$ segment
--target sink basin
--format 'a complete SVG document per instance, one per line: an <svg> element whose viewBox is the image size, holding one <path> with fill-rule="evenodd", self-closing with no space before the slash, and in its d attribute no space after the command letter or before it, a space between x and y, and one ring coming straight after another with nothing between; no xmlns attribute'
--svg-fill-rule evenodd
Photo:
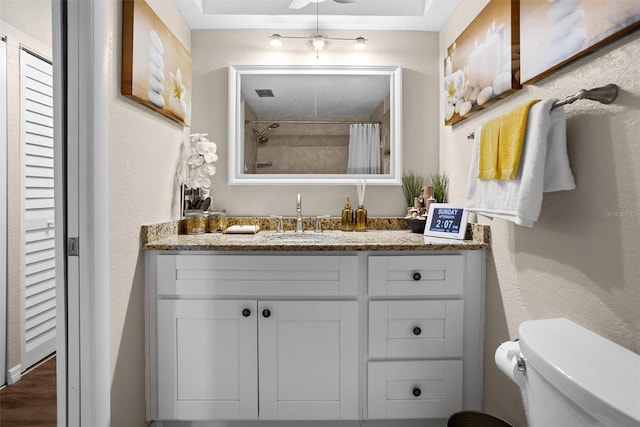
<svg viewBox="0 0 640 427"><path fill-rule="evenodd" d="M301 233L290 233L277 233L259 234L258 237L259 238L270 241L286 243L292 242L297 243L305 243L316 242L325 239L330 236L320 233L307 232Z"/></svg>

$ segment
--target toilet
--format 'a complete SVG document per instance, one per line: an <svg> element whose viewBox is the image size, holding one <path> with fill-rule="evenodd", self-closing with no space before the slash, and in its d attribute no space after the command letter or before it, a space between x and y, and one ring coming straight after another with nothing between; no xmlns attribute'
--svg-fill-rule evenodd
<svg viewBox="0 0 640 427"><path fill-rule="evenodd" d="M640 356L565 318L525 321L519 326L519 340L502 343L495 352L495 361L498 367L520 387L529 427L587 427L596 426L619 427L640 427Z"/></svg>

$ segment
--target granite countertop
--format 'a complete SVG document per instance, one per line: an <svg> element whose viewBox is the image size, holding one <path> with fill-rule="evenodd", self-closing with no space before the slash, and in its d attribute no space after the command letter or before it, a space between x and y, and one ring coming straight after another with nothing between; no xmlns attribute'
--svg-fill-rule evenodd
<svg viewBox="0 0 640 427"><path fill-rule="evenodd" d="M154 251L181 250L186 251L201 251L205 250L218 251L392 251L405 250L420 251L443 250L471 250L488 249L490 245L490 231L487 225L469 224L467 230L467 239L461 240L427 237L407 230L404 220L386 219L371 222L385 229L377 229L364 232L344 232L333 229L324 230L321 234L306 230L301 236L287 230L284 234L279 234L269 229L268 225L256 234L224 234L220 232L195 235L180 234L183 226L180 221L141 227L141 242L143 250ZM229 219L229 224L254 224L256 219ZM305 226L305 230L313 229Z"/></svg>

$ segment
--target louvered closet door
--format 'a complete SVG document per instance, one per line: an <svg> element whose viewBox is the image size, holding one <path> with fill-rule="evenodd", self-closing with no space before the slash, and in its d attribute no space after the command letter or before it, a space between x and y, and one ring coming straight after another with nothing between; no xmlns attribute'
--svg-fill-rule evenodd
<svg viewBox="0 0 640 427"><path fill-rule="evenodd" d="M56 331L54 219L53 98L52 64L22 49L20 59L20 83L22 170L22 236L23 322L24 328L22 369L26 369L55 351Z"/></svg>

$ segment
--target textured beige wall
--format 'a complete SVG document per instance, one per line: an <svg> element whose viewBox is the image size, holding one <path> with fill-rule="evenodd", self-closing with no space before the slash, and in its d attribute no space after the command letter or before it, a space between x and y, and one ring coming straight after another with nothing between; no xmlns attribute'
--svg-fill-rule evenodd
<svg viewBox="0 0 640 427"><path fill-rule="evenodd" d="M52 57L51 14L50 1L36 0L10 1L0 0L0 33L7 37L7 147L7 300L7 370L21 364L21 349L22 337L21 314L22 287L21 282L20 244L21 216L20 208L21 190L20 167L21 163L20 132L20 104L19 100L20 74L20 48L25 47L47 58Z"/></svg>
<svg viewBox="0 0 640 427"><path fill-rule="evenodd" d="M401 64L403 68L403 170L413 169L426 175L437 172L438 158L438 61L438 37L436 33L414 32L361 32L369 41L365 52L355 52L351 43L333 42L316 60L316 54L301 40L288 40L280 50L270 47L268 37L276 29L266 30L238 31L229 30L193 31L192 38L194 94L192 129L197 132L205 132L217 143L220 159L217 164L217 173L213 178L214 205L234 215L259 215L278 214L291 216L295 215L295 194L302 193L304 215L332 214L337 216L343 206L342 196L349 194L354 201L357 193L355 186L229 186L227 182L228 68L229 63L274 64ZM404 198L401 187L370 187L366 191L365 203L370 216L404 215ZM356 37L361 33L340 31L329 31L330 37ZM307 37L311 31L287 31L286 35Z"/></svg>
<svg viewBox="0 0 640 427"><path fill-rule="evenodd" d="M453 127L440 126L440 169L450 173L452 188L450 194L452 202L464 202L472 144L465 136L481 123L533 98L565 97L583 89L616 82L622 91L615 103L609 106L583 101L566 107L568 119L567 131L569 156L578 187L572 191L545 194L540 218L532 229L515 226L502 220L487 221L492 227L492 249L488 257L485 359L485 410L521 426L526 424L518 390L495 366L492 356L499 343L517 337L519 324L524 320L560 317L566 317L636 352L640 352L640 176L639 113L640 83L636 58L640 56L640 33L636 32L596 52L569 65L547 78L494 105L490 110L476 115ZM447 48L487 2L464 0L440 35L440 52Z"/></svg>
<svg viewBox="0 0 640 427"><path fill-rule="evenodd" d="M33 39L48 46L49 53L52 45L52 35L51 0L0 0L0 21L4 21L23 33L28 35L29 39Z"/></svg>
<svg viewBox="0 0 640 427"><path fill-rule="evenodd" d="M141 225L163 222L176 217L172 196L173 179L184 131L177 124L120 95L122 13L120 0L109 0L109 32L107 36L110 43L109 62L109 162L110 168L109 193L110 217L110 310L112 380L111 407L111 426L145 426L144 351L144 258L139 249L139 231ZM190 31L173 2L162 0L147 1L186 48L190 50Z"/></svg>

